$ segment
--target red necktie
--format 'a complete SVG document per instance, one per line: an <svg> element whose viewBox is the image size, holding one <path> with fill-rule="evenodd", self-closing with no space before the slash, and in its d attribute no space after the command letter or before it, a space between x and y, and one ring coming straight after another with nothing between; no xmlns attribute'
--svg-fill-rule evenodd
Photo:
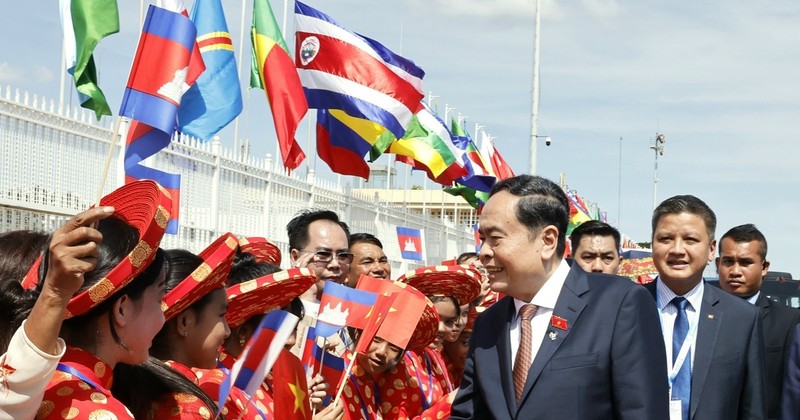
<svg viewBox="0 0 800 420"><path fill-rule="evenodd" d="M513 375L517 404L519 404L526 381L528 371L532 362L532 330L531 321L538 307L532 304L526 304L521 307L519 312L521 332L520 337L520 344L517 352L513 370Z"/></svg>

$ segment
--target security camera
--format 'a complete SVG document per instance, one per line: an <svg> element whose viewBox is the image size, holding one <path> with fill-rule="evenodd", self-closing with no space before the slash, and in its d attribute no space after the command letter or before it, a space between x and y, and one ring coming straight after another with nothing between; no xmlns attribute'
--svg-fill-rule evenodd
<svg viewBox="0 0 800 420"><path fill-rule="evenodd" d="M545 142L546 146L550 146L552 142L552 140L550 136L548 136L545 138Z"/></svg>

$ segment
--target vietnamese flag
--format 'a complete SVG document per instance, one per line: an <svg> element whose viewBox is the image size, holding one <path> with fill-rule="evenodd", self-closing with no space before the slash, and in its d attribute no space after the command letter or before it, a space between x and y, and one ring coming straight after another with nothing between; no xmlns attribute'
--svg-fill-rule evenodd
<svg viewBox="0 0 800 420"><path fill-rule="evenodd" d="M313 418L308 396L308 388L305 373L301 361L293 354L283 348L272 369L273 379L273 387L274 415L276 419L293 419L302 420Z"/></svg>
<svg viewBox="0 0 800 420"><path fill-rule="evenodd" d="M406 348L423 312L427 306L425 296L419 291L400 282L393 282L361 275L357 284L356 288L381 295L395 295L395 299L378 329L377 336L401 348Z"/></svg>
<svg viewBox="0 0 800 420"><path fill-rule="evenodd" d="M371 311L367 318L367 322L359 338L355 352L366 355L369 351L369 347L392 307L398 294L379 294Z"/></svg>
<svg viewBox="0 0 800 420"><path fill-rule="evenodd" d="M264 89L272 112L275 127L284 165L289 170L297 168L306 156L294 138L298 124L309 109L302 86L293 61L290 57L288 48L282 36L268 0L255 0L253 13L252 34L251 74L250 87Z"/></svg>

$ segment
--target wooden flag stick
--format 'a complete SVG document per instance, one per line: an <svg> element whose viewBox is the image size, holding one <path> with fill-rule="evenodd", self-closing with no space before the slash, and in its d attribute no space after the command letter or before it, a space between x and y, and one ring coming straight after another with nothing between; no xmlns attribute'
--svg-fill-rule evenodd
<svg viewBox="0 0 800 420"><path fill-rule="evenodd" d="M355 353L351 353L352 358L346 369L346 370L343 374L343 379L338 389L335 397L332 403L335 407L340 397L344 387L346 384L349 376L352 370L357 354Z"/></svg>

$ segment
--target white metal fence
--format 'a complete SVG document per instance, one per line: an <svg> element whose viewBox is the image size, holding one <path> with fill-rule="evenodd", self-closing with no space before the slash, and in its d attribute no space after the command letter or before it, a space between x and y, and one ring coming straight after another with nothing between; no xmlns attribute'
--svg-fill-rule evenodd
<svg viewBox="0 0 800 420"><path fill-rule="evenodd" d="M449 221L409 212L360 193L356 190L314 177L313 172L304 180L296 174L287 174L278 161L237 156L230 150L221 147L218 141L202 143L187 138L174 140L169 147L146 161L148 165L165 171L182 174L180 224L180 232L177 236L167 235L161 245L166 248L182 248L198 252L220 234L229 231L239 235L267 237L280 246L285 256L288 251L288 241L285 226L297 211L311 206L337 211L349 225L352 232L369 232L380 238L397 276L401 269L417 267L423 263L402 262L395 226L424 229L427 264L434 264L475 248L470 226L457 226ZM89 207L96 198L102 165L111 143L112 128L105 118L98 124L92 114L81 109L60 109L52 102L0 86L0 232L19 229L53 231L76 213ZM106 194L124 181L120 152L123 135L117 140L109 177L104 186Z"/></svg>

